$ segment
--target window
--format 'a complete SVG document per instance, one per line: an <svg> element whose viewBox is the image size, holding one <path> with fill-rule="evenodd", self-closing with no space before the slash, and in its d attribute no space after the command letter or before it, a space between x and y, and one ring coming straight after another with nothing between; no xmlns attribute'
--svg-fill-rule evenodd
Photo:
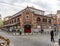
<svg viewBox="0 0 60 46"><path fill-rule="evenodd" d="M58 22L60 22L60 19L58 19Z"/></svg>
<svg viewBox="0 0 60 46"><path fill-rule="evenodd" d="M26 14L29 14L29 12L26 12Z"/></svg>
<svg viewBox="0 0 60 46"><path fill-rule="evenodd" d="M41 20L40 17L37 17L37 25L40 25Z"/></svg>
<svg viewBox="0 0 60 46"><path fill-rule="evenodd" d="M37 20L39 22L42 20L38 17Z"/></svg>
<svg viewBox="0 0 60 46"><path fill-rule="evenodd" d="M13 24L13 19L12 22Z"/></svg>
<svg viewBox="0 0 60 46"><path fill-rule="evenodd" d="M51 19L50 18L48 22L51 23Z"/></svg>
<svg viewBox="0 0 60 46"><path fill-rule="evenodd" d="M29 16L26 16L26 18L29 18Z"/></svg>
<svg viewBox="0 0 60 46"><path fill-rule="evenodd" d="M44 23L44 19L43 17L43 21Z"/></svg>
<svg viewBox="0 0 60 46"><path fill-rule="evenodd" d="M21 19L17 18L17 22L21 21L19 20Z"/></svg>
<svg viewBox="0 0 60 46"><path fill-rule="evenodd" d="M27 15L25 19L27 20L25 21L29 21L29 16Z"/></svg>
<svg viewBox="0 0 60 46"><path fill-rule="evenodd" d="M11 24L11 21L8 22Z"/></svg>
<svg viewBox="0 0 60 46"><path fill-rule="evenodd" d="M14 23L16 23L16 19L14 19Z"/></svg>
<svg viewBox="0 0 60 46"><path fill-rule="evenodd" d="M18 19L19 21L19 18Z"/></svg>
<svg viewBox="0 0 60 46"><path fill-rule="evenodd" d="M53 25L56 26L56 24Z"/></svg>
<svg viewBox="0 0 60 46"><path fill-rule="evenodd" d="M47 19L45 18L43 18L43 22L47 22Z"/></svg>

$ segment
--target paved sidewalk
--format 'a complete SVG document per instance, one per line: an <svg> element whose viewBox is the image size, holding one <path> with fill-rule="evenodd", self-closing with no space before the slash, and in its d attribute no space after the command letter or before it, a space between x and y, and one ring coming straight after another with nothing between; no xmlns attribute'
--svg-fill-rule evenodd
<svg viewBox="0 0 60 46"><path fill-rule="evenodd" d="M41 42L42 45L40 46L45 46L43 45L50 46L58 46L58 42L56 41L59 39L55 38L55 41L57 42L51 42L50 39L50 35L45 34L47 35L41 34L43 35L39 34L37 35L35 34L33 35L26 35L22 37L25 38L29 39L33 40L38 41L39 45ZM37 44L36 42L35 44ZM58 37L58 36L57 35L57 37ZM27 38L27 37L28 37L29 38Z"/></svg>
<svg viewBox="0 0 60 46"><path fill-rule="evenodd" d="M15 36L10 33L9 34L6 32L2 32L4 31L0 32L0 35L7 37L12 41L11 44L11 46L58 46L58 43L59 35L55 37L55 41L57 42L54 43L50 41L50 35L48 34L38 34L30 35L32 34L28 35L29 34L25 35L23 35L19 36L21 35Z"/></svg>
<svg viewBox="0 0 60 46"><path fill-rule="evenodd" d="M59 42L59 39L60 37L59 36L60 36L60 33L57 36L54 36L55 42L54 43L50 41L50 34L41 34L39 33L39 34L29 35L28 34L26 36L31 36L29 38L32 39L32 37L34 37L33 40L35 39L35 40L40 41L42 40L42 42L46 42L47 41L47 43L53 44L51 46L59 46L59 43L58 43ZM35 37L34 36L35 36ZM49 46L50 46L50 45Z"/></svg>

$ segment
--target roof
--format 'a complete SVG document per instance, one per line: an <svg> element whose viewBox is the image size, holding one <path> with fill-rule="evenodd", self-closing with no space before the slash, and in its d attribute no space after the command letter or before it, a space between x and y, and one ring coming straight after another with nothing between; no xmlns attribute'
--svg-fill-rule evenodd
<svg viewBox="0 0 60 46"><path fill-rule="evenodd" d="M38 11L43 11L44 13L44 10L37 9L33 7L28 7L28 8Z"/></svg>
<svg viewBox="0 0 60 46"><path fill-rule="evenodd" d="M30 12L33 12L31 13L39 15L44 16L44 13L45 11L37 9L33 7L26 7L26 8L18 12L12 16L9 20L17 16L19 16L26 10L30 10ZM49 17L48 15L47 17Z"/></svg>
<svg viewBox="0 0 60 46"><path fill-rule="evenodd" d="M44 15L39 15L42 16L43 17L52 18L54 17ZM39 16L38 14L34 14L37 15Z"/></svg>
<svg viewBox="0 0 60 46"><path fill-rule="evenodd" d="M43 12L45 11L41 10L31 7L26 7L26 8L18 12L11 17L12 18L22 14L26 9L29 9L32 13L39 14L40 16L41 12L45 13Z"/></svg>
<svg viewBox="0 0 60 46"><path fill-rule="evenodd" d="M34 13L36 14L43 15L44 15L44 13L45 11L37 9L33 7L29 7L29 10Z"/></svg>
<svg viewBox="0 0 60 46"><path fill-rule="evenodd" d="M11 18L13 16L6 16L8 17L4 17L7 18Z"/></svg>
<svg viewBox="0 0 60 46"><path fill-rule="evenodd" d="M56 16L56 14L48 14L44 16L52 17Z"/></svg>

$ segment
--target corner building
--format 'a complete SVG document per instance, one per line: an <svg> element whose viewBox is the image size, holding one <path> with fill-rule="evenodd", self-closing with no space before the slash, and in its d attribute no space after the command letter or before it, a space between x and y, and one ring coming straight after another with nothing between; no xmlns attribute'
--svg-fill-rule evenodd
<svg viewBox="0 0 60 46"><path fill-rule="evenodd" d="M3 27L7 29L20 29L22 32L29 33L33 31L32 29L40 29L41 30L42 29L46 30L50 29L48 30L53 29L53 18L51 17L45 16L44 13L46 11L41 10L31 7L26 7L26 8L13 15L9 20L5 21L4 22L4 26ZM36 30L36 31L37 31L38 30Z"/></svg>

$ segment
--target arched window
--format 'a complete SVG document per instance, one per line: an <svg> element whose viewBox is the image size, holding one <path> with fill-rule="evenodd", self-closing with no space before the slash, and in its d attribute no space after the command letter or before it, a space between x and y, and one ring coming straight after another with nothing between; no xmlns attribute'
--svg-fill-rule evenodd
<svg viewBox="0 0 60 46"><path fill-rule="evenodd" d="M14 23L16 23L16 19L14 19Z"/></svg>
<svg viewBox="0 0 60 46"><path fill-rule="evenodd" d="M20 18L17 18L17 22L21 21L20 20Z"/></svg>
<svg viewBox="0 0 60 46"><path fill-rule="evenodd" d="M41 20L38 16L37 21L38 22L42 21Z"/></svg>

